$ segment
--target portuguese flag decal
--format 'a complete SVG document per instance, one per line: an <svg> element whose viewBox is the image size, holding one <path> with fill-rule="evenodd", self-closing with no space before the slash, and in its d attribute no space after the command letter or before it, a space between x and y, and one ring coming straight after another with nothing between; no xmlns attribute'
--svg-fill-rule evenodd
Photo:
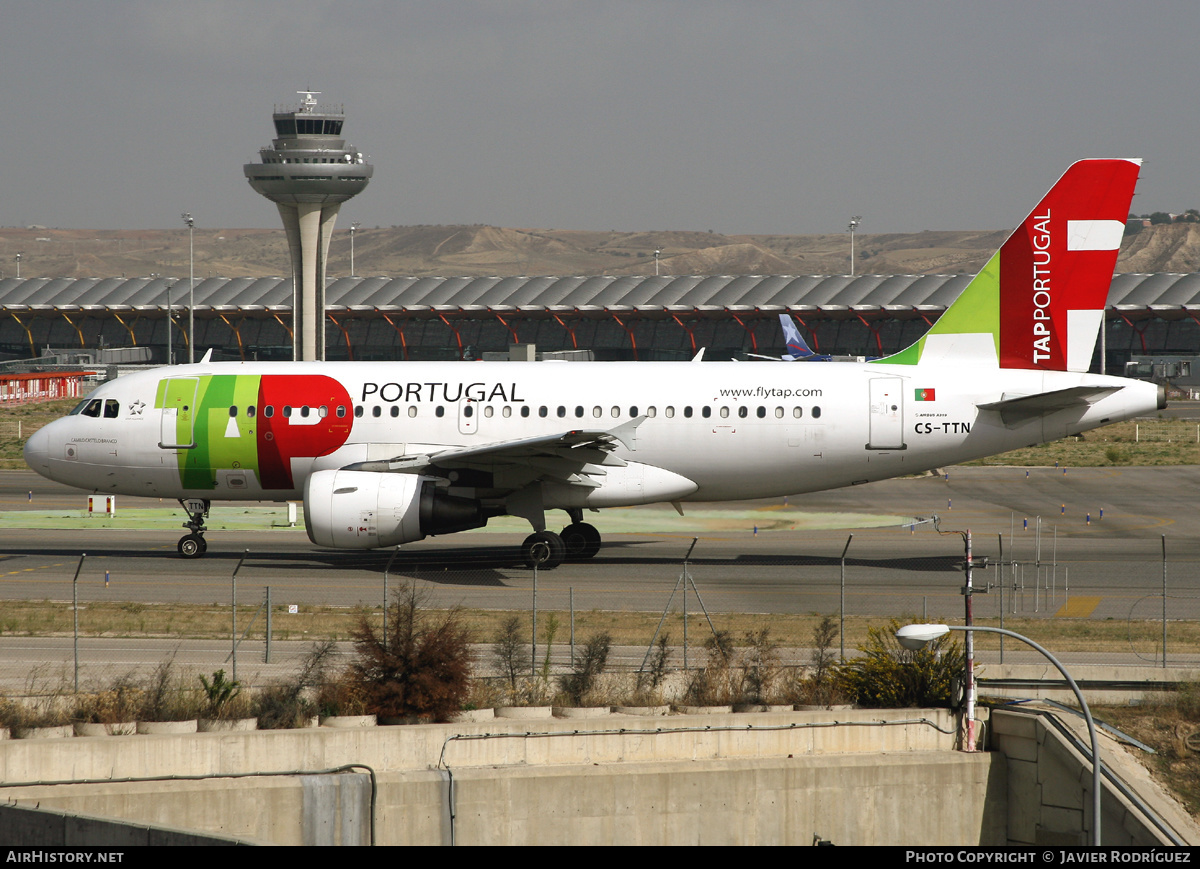
<svg viewBox="0 0 1200 869"><path fill-rule="evenodd" d="M914 397L916 401L935 401L935 389L931 388L916 388Z"/></svg>

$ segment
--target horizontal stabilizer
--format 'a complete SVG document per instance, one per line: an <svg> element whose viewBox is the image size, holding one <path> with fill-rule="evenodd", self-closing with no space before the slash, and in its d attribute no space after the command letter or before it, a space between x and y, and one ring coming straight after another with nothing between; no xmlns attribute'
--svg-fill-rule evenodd
<svg viewBox="0 0 1200 869"><path fill-rule="evenodd" d="M1119 391L1121 387L1101 386L1080 386L1031 395L1005 396L1001 400L977 405L982 410L999 412L1005 425L1013 425L1060 410L1076 407L1085 407L1098 400Z"/></svg>

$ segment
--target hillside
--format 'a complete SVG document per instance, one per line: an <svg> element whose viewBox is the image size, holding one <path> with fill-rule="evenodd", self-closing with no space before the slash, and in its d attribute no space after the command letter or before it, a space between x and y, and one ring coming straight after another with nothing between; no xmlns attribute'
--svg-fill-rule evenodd
<svg viewBox="0 0 1200 869"><path fill-rule="evenodd" d="M661 274L847 274L850 238L845 234L807 235L725 235L695 231L619 232L525 229L474 225L470 226L409 226L358 230L355 241L355 271L360 275L460 275L464 276L654 274L654 250L661 250L659 267ZM188 238L185 230L130 230L114 231L0 228L0 277L16 276L15 254L22 252L21 277L129 277L153 275L188 276ZM1005 238L1005 232L928 231L904 234L861 234L856 237L857 274L963 273L977 271ZM286 275L290 272L283 229L204 229L195 231L195 270L197 278ZM1188 272L1200 269L1200 223L1152 226L1125 240L1117 272ZM350 274L349 232L340 227L330 249L329 276L335 278Z"/></svg>

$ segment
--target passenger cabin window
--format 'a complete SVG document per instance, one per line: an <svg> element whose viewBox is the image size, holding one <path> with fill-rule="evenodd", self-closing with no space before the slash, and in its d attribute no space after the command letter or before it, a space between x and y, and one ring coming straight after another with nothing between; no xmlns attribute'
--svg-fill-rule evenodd
<svg viewBox="0 0 1200 869"><path fill-rule="evenodd" d="M231 406L229 409L229 416L232 418L236 418L237 414L237 406Z"/></svg>
<svg viewBox="0 0 1200 869"><path fill-rule="evenodd" d="M354 413L355 418L362 418L364 410L362 406L355 406Z"/></svg>
<svg viewBox="0 0 1200 869"><path fill-rule="evenodd" d="M522 417L526 417L530 416L530 409L528 405L523 405L520 410L520 414Z"/></svg>
<svg viewBox="0 0 1200 869"><path fill-rule="evenodd" d="M701 411L702 417L707 418L711 417L712 408L709 406L704 406Z"/></svg>
<svg viewBox="0 0 1200 869"><path fill-rule="evenodd" d="M246 409L246 416L249 418L254 418L256 414L256 406L252 405L248 405Z"/></svg>
<svg viewBox="0 0 1200 869"><path fill-rule="evenodd" d="M444 407L439 405L435 410L435 416L440 418L444 417L445 411Z"/></svg>
<svg viewBox="0 0 1200 869"><path fill-rule="evenodd" d="M290 419L292 412L292 406L283 406L283 414L284 418Z"/></svg>
<svg viewBox="0 0 1200 869"><path fill-rule="evenodd" d="M394 418L400 416L400 408L396 405L392 405L390 409L390 415Z"/></svg>
<svg viewBox="0 0 1200 869"><path fill-rule="evenodd" d="M408 414L409 418L417 416L417 409L416 405L410 405L408 409Z"/></svg>
<svg viewBox="0 0 1200 869"><path fill-rule="evenodd" d="M269 405L264 407L264 414L266 418L272 418L274 414L274 410L273 406Z"/></svg>
<svg viewBox="0 0 1200 869"><path fill-rule="evenodd" d="M820 418L822 412L820 406L814 406L812 409L811 414L814 419Z"/></svg>
<svg viewBox="0 0 1200 869"><path fill-rule="evenodd" d="M382 408L377 405L372 407L372 416L377 418L382 416Z"/></svg>
<svg viewBox="0 0 1200 869"><path fill-rule="evenodd" d="M693 414L693 410L691 406L685 406L683 414L685 418L691 418Z"/></svg>

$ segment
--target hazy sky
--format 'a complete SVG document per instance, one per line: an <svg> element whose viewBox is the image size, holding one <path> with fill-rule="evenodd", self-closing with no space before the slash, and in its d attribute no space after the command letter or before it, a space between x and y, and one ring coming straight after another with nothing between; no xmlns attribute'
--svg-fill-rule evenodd
<svg viewBox="0 0 1200 869"><path fill-rule="evenodd" d="M1075 158L1092 156L1145 157L1134 212L1200 207L1200 2L902 0L554 0L241 0L6 0L0 10L0 138L5 165L0 224L112 229L177 227L185 209L204 227L280 227L275 207L250 189L240 168L270 142L273 105L296 103L302 87L346 108L346 137L376 165L368 190L343 206L338 227L448 223L598 230L710 230L728 233L843 232L851 215L863 215L862 232L1010 228Z"/></svg>

